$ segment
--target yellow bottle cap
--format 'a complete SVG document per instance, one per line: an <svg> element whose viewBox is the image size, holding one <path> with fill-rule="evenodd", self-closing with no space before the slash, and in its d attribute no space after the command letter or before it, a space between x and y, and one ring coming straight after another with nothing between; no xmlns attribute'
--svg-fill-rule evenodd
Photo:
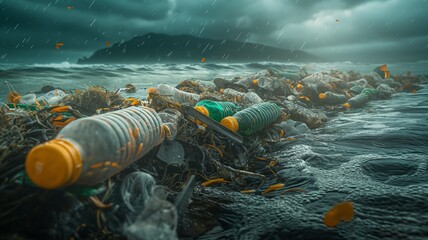
<svg viewBox="0 0 428 240"><path fill-rule="evenodd" d="M151 87L147 89L147 94L154 94L158 93L156 88L152 87Z"/></svg>
<svg viewBox="0 0 428 240"><path fill-rule="evenodd" d="M326 100L326 94L324 93L320 93L319 96L319 98L324 100L325 98Z"/></svg>
<svg viewBox="0 0 428 240"><path fill-rule="evenodd" d="M195 106L194 109L203 114L204 114L204 115L209 117L209 113L206 107L202 106Z"/></svg>
<svg viewBox="0 0 428 240"><path fill-rule="evenodd" d="M230 116L223 118L220 123L223 126L234 132L238 132L239 128L239 124L236 118L231 116Z"/></svg>
<svg viewBox="0 0 428 240"><path fill-rule="evenodd" d="M346 103L342 105L346 108L350 108L352 106L348 103Z"/></svg>
<svg viewBox="0 0 428 240"><path fill-rule="evenodd" d="M224 93L224 89L222 88L223 89L219 89L220 94L221 93Z"/></svg>
<svg viewBox="0 0 428 240"><path fill-rule="evenodd" d="M33 183L41 188L50 189L55 189L67 186L75 182L81 174L82 167L82 163L79 152L73 144L63 139L55 139L37 146L32 149L27 156L25 165L27 174Z"/></svg>
<svg viewBox="0 0 428 240"><path fill-rule="evenodd" d="M303 89L303 85L301 84L297 84L296 87L297 90L302 90Z"/></svg>
<svg viewBox="0 0 428 240"><path fill-rule="evenodd" d="M257 79L253 79L252 81L253 85L258 85L258 80Z"/></svg>

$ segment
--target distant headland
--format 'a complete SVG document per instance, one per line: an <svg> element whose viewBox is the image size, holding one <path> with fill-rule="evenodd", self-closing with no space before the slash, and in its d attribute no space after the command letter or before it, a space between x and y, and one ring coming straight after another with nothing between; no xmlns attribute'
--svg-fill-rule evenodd
<svg viewBox="0 0 428 240"><path fill-rule="evenodd" d="M263 61L292 62L320 62L322 59L300 50L292 50L277 48L259 44L229 40L218 40L196 37L188 35L182 35L174 36L156 33L148 33L144 35L135 37L127 41L122 41L111 46L96 51L89 57L80 58L77 63L82 64L107 63L151 63L155 62L162 63L187 63L204 61L211 62L223 62L227 63L236 62Z"/></svg>

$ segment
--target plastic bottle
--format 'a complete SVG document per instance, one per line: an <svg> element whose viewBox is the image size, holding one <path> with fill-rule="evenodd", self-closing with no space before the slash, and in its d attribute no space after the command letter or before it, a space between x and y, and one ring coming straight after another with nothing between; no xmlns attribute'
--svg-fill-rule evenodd
<svg viewBox="0 0 428 240"><path fill-rule="evenodd" d="M258 93L253 92L249 92L245 93L234 90L234 89L227 88L223 90L223 92L226 96L233 97L236 99L236 102L241 102L246 103L251 105L254 104L262 103L264 101L256 94Z"/></svg>
<svg viewBox="0 0 428 240"><path fill-rule="evenodd" d="M395 89L392 88L385 84L380 84L376 89L380 92L379 97L385 99L390 97L391 95L391 94L395 93Z"/></svg>
<svg viewBox="0 0 428 240"><path fill-rule="evenodd" d="M235 83L238 84L248 87L246 88L255 88L253 87L257 86L257 81L259 80L252 78L254 77L246 77L242 79Z"/></svg>
<svg viewBox="0 0 428 240"><path fill-rule="evenodd" d="M265 77L261 77L257 79L255 79L254 84L255 84L259 87L263 89L264 89L268 90L273 91L278 88L281 88L282 86L282 84L276 79Z"/></svg>
<svg viewBox="0 0 428 240"><path fill-rule="evenodd" d="M228 116L231 116L240 110L240 107L233 103L229 102L219 102L208 100L204 100L199 102L198 102L194 108L198 111L218 122L219 122L224 118Z"/></svg>
<svg viewBox="0 0 428 240"><path fill-rule="evenodd" d="M360 94L361 92L361 91L365 88L359 85L356 85L352 87L349 89L350 92L356 94Z"/></svg>
<svg viewBox="0 0 428 240"><path fill-rule="evenodd" d="M29 105L33 105L36 104L36 95L34 94L29 94L22 96L19 100L19 104Z"/></svg>
<svg viewBox="0 0 428 240"><path fill-rule="evenodd" d="M263 103L263 100L257 93L253 92L247 92L243 97L243 102L251 105L256 104Z"/></svg>
<svg viewBox="0 0 428 240"><path fill-rule="evenodd" d="M230 88L227 88L223 90L223 94L227 96L236 98L237 103L238 102L241 102L243 97L244 97L245 93L241 92L235 90Z"/></svg>
<svg viewBox="0 0 428 240"><path fill-rule="evenodd" d="M288 101L284 101L283 103L287 108L290 112L291 119L305 123L309 128L313 129L322 126L324 122L328 121L328 117L324 114L325 113L312 111L293 102Z"/></svg>
<svg viewBox="0 0 428 240"><path fill-rule="evenodd" d="M347 108L357 108L362 106L366 104L370 99L369 95L368 95L364 93L361 93L357 95L348 100L343 106Z"/></svg>
<svg viewBox="0 0 428 240"><path fill-rule="evenodd" d="M87 185L94 185L119 172L134 161L139 159L153 148L161 143L168 131L157 113L152 109L144 107L131 107L124 109L100 115L75 120L62 129L56 138L46 143L34 147L26 157L26 171L33 183L43 188L54 189L64 187L76 183Z"/></svg>
<svg viewBox="0 0 428 240"><path fill-rule="evenodd" d="M161 119L164 126L165 133L165 137L169 140L174 140L178 132L178 127L182 124L180 124L184 118L182 114L178 111L178 110L170 108L172 109L166 109L158 113Z"/></svg>
<svg viewBox="0 0 428 240"><path fill-rule="evenodd" d="M305 96L310 98L308 99L316 99L316 98L318 95L318 91L316 86L311 84L306 84L303 87L302 91L301 89L301 96Z"/></svg>
<svg viewBox="0 0 428 240"><path fill-rule="evenodd" d="M364 88L365 87L369 84L368 83L366 79L362 78L363 79L360 79L353 81L348 82L348 84L352 85L353 86L360 86Z"/></svg>
<svg viewBox="0 0 428 240"><path fill-rule="evenodd" d="M364 94L368 95L369 99L370 100L375 99L379 96L380 92L376 89L370 88L364 88L361 93Z"/></svg>
<svg viewBox="0 0 428 240"><path fill-rule="evenodd" d="M148 93L156 93L162 96L166 96L171 98L173 101L184 104L185 103L190 103L188 104L194 105L199 101L200 97L198 94L190 93L182 91L173 87L169 85L163 84L161 84L156 87L158 88L150 88L148 89Z"/></svg>
<svg viewBox="0 0 428 240"><path fill-rule="evenodd" d="M319 96L320 102L329 105L335 105L344 103L347 99L345 95L333 93L333 92L328 91L324 93L320 93Z"/></svg>
<svg viewBox="0 0 428 240"><path fill-rule="evenodd" d="M57 89L50 91L41 96L37 97L36 102L37 103L43 106L52 105L58 105L61 101L67 94L61 90Z"/></svg>
<svg viewBox="0 0 428 240"><path fill-rule="evenodd" d="M232 116L227 117L221 120L220 124L226 127L232 131L247 135L254 133L258 131L277 120L281 113L281 110L276 104L267 102L268 103L263 103L257 104L238 112Z"/></svg>

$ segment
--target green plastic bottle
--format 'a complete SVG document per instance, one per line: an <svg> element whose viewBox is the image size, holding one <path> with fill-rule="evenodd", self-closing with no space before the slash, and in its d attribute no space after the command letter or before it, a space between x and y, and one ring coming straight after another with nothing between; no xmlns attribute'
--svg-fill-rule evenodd
<svg viewBox="0 0 428 240"><path fill-rule="evenodd" d="M281 113L281 110L276 104L267 102L269 103L264 103L256 104L250 107L236 113L232 116L226 117L219 123L232 131L237 132L244 135L249 135L258 131L262 129L268 125L276 121L279 117Z"/></svg>
<svg viewBox="0 0 428 240"><path fill-rule="evenodd" d="M380 93L380 91L376 89L370 88L364 88L361 93L364 94L368 95L370 100L375 99L377 98Z"/></svg>
<svg viewBox="0 0 428 240"><path fill-rule="evenodd" d="M219 122L224 118L228 116L231 116L240 110L240 107L233 103L229 102L220 102L208 100L204 100L199 102L198 102L194 108L198 111L218 122Z"/></svg>

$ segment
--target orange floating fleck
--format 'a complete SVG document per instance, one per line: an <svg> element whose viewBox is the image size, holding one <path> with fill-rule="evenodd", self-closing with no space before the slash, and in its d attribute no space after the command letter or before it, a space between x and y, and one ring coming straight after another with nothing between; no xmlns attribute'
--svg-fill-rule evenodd
<svg viewBox="0 0 428 240"><path fill-rule="evenodd" d="M56 49L60 49L59 48L65 45L64 44L63 42L58 42L57 44L56 42L56 46L55 44Z"/></svg>
<svg viewBox="0 0 428 240"><path fill-rule="evenodd" d="M270 186L262 192L262 194L266 194L273 191L281 189L285 186L285 184L279 183L277 184L275 184Z"/></svg>
<svg viewBox="0 0 428 240"><path fill-rule="evenodd" d="M325 214L324 219L324 224L328 227L333 227L337 226L340 222L341 220L347 222L351 221L353 218L355 214L352 202L347 201L345 202L339 203L334 206Z"/></svg>
<svg viewBox="0 0 428 240"><path fill-rule="evenodd" d="M110 41L106 41L105 44L106 46L110 46Z"/></svg>
<svg viewBox="0 0 428 240"><path fill-rule="evenodd" d="M299 98L306 101L310 101L310 99L306 96L300 96Z"/></svg>
<svg viewBox="0 0 428 240"><path fill-rule="evenodd" d="M212 184L221 183L226 183L229 181L225 181L224 178L216 178L218 179L214 179L201 183L202 186L207 186Z"/></svg>
<svg viewBox="0 0 428 240"><path fill-rule="evenodd" d="M253 189L249 189L245 190L242 190L239 192L247 194L250 193L254 193L257 191Z"/></svg>
<svg viewBox="0 0 428 240"><path fill-rule="evenodd" d="M201 62L204 63L206 62L206 58L204 57L202 57Z"/></svg>

